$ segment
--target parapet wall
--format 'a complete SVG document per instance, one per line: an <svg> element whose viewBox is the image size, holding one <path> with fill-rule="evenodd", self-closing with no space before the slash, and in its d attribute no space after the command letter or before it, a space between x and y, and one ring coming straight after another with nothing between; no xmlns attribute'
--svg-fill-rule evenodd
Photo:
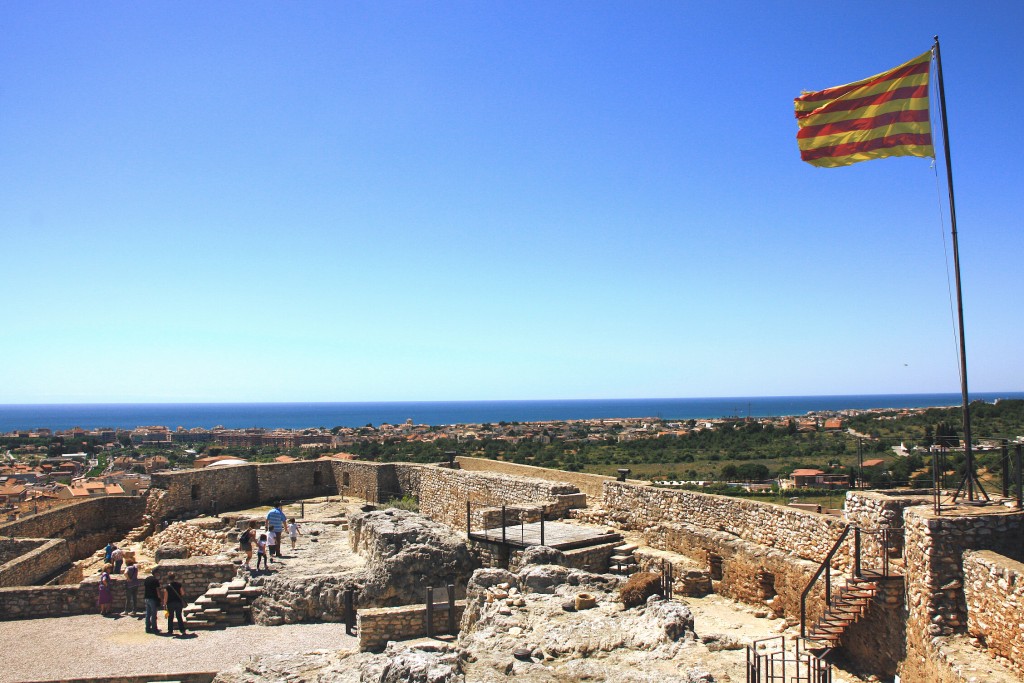
<svg viewBox="0 0 1024 683"><path fill-rule="evenodd" d="M969 620L965 584L965 569L972 566L970 562L965 566L965 552L971 550L988 550L1018 561L1024 551L1024 513L996 506L980 508L962 507L936 516L930 506L918 506L904 510L905 542L904 558L907 580L907 656L901 667L901 674L906 681L937 679L962 666L956 640L967 633ZM993 597L987 589L979 587L978 596Z"/></svg>
<svg viewBox="0 0 1024 683"><path fill-rule="evenodd" d="M713 531L721 531L749 542L791 554L796 557L818 562L824 559L841 533L844 525L841 519L827 515L803 511L772 504L682 490L662 488L610 481L604 484L603 517L623 530L642 532L656 525L686 523L692 527Z"/></svg>
<svg viewBox="0 0 1024 683"><path fill-rule="evenodd" d="M968 635L980 640L991 653L1004 658L1020 675L1024 676L1024 640L1022 636L1024 621L1024 564L989 551L969 551L964 553L963 559L965 599L968 611Z"/></svg>
<svg viewBox="0 0 1024 683"><path fill-rule="evenodd" d="M457 456L456 461L462 470L476 472L488 472L541 479L561 483L571 484L577 487L580 492L585 493L590 501L594 502L599 501L603 493L604 482L615 481L614 477L585 473L564 471L541 467L473 457Z"/></svg>
<svg viewBox="0 0 1024 683"><path fill-rule="evenodd" d="M581 507L585 502L574 485L565 483L485 472L468 472L433 466L420 467L419 488L420 512L436 520L458 529L464 528L466 521L466 506L467 500L473 508L506 505L544 505L549 518L560 518L565 516L571 507Z"/></svg>

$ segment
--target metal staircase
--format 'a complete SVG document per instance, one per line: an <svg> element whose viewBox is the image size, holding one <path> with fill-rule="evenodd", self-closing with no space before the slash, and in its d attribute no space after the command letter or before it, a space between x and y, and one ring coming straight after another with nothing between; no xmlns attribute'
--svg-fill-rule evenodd
<svg viewBox="0 0 1024 683"><path fill-rule="evenodd" d="M805 589L801 597L801 638L820 647L829 649L839 647L843 635L849 627L863 616L889 581L902 579L890 559L891 553L898 548L897 542L902 529L894 528L883 528L876 531L868 531L853 525L847 525ZM851 531L853 532L852 567L851 575L845 577L835 592L832 586L832 561L837 552L844 544ZM807 598L817 583L823 576L825 585L824 590L825 610L809 629L807 626ZM862 566L862 536L868 534L877 537L878 557L870 558L880 566L870 569Z"/></svg>

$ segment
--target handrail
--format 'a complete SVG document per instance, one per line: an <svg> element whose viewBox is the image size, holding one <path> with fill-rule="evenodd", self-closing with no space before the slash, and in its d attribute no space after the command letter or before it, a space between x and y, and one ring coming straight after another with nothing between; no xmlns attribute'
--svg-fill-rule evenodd
<svg viewBox="0 0 1024 683"><path fill-rule="evenodd" d="M846 523L841 534L823 561L814 575L805 588L801 595L801 638L806 638L806 601L807 597L821 575L826 569L830 569L831 560L839 549L849 532L852 525ZM830 570L826 574L826 591L825 593L826 605L831 606L831 601Z"/></svg>

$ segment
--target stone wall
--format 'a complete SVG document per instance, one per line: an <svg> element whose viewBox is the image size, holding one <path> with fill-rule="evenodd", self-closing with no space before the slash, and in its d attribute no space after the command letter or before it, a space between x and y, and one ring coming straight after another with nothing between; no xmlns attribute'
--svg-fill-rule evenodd
<svg viewBox="0 0 1024 683"><path fill-rule="evenodd" d="M343 460L332 460L331 465L338 493L343 496L359 498L375 502L379 501L379 492L390 487L388 483L397 479L394 473L395 465Z"/></svg>
<svg viewBox="0 0 1024 683"><path fill-rule="evenodd" d="M151 488L167 491L161 501L161 509L155 513L164 519L177 517L188 514L207 514L252 506L260 502L258 487L257 465L235 465L202 469L160 472L152 474Z"/></svg>
<svg viewBox="0 0 1024 683"><path fill-rule="evenodd" d="M99 572L84 578L79 584L35 586L0 587L0 621L6 620L68 616L97 613ZM211 583L222 583L235 577L238 567L229 561L210 558L193 558L180 560L164 560L153 569L153 573L163 580L168 572L174 571L186 594L186 599L189 603L206 591ZM111 575L114 610L121 610L125 600L125 575Z"/></svg>
<svg viewBox="0 0 1024 683"><path fill-rule="evenodd" d="M990 550L1018 561L1024 549L1024 513L1000 507L979 507L963 506L936 516L930 506L918 506L904 510L905 542L904 557L907 581L907 656L899 669L905 680L911 681L947 675L936 668L939 661L947 669L957 670L967 665L955 658L958 652L966 652L955 647L954 638L967 634L968 622L968 608L965 597L964 552L970 550Z"/></svg>
<svg viewBox="0 0 1024 683"><path fill-rule="evenodd" d="M605 482L614 481L613 477L586 473L562 471L553 469L481 458L458 456L455 460L463 471L488 472L541 479L562 483L572 484L580 491L587 495L591 502L595 503L599 502L603 493L603 486Z"/></svg>
<svg viewBox="0 0 1024 683"><path fill-rule="evenodd" d="M419 503L421 513L458 529L464 529L466 522L466 501L470 502L473 507L495 507L504 504L514 506L544 505L549 519L563 518L571 508L580 506L585 499L573 485L537 479L482 472L468 472L438 467L422 467L420 471Z"/></svg>
<svg viewBox="0 0 1024 683"><path fill-rule="evenodd" d="M173 572L178 580L182 585L186 601L191 602L207 591L211 584L220 584L235 579L239 567L229 560L210 557L198 557L185 559L163 559L153 569L153 573L163 581L169 573Z"/></svg>
<svg viewBox="0 0 1024 683"><path fill-rule="evenodd" d="M603 511L600 516L617 527L629 531L645 532L663 524L685 523L694 528L725 532L749 542L788 553L800 558L821 562L833 546L844 526L842 520L826 515L765 503L684 490L659 488L612 481L604 484Z"/></svg>
<svg viewBox="0 0 1024 683"><path fill-rule="evenodd" d="M968 633L982 642L991 654L1004 658L1020 674L1024 677L1024 564L989 551L968 551L963 554L964 588L968 614Z"/></svg>
<svg viewBox="0 0 1024 683"><path fill-rule="evenodd" d="M357 614L357 623L360 651L378 651L383 649L388 641L406 639L426 636L426 606L421 604L395 607L360 609ZM432 614L433 631L435 634L448 633L448 610L435 607ZM457 634L466 604L464 599L455 602L455 631Z"/></svg>
<svg viewBox="0 0 1024 683"><path fill-rule="evenodd" d="M61 538L67 540L72 560L83 559L111 540L123 537L127 532L139 524L145 507L145 499L137 496L105 496L82 501L55 508L11 522L0 525L0 537L31 538Z"/></svg>
<svg viewBox="0 0 1024 683"><path fill-rule="evenodd" d="M72 563L68 542L63 539L9 539L0 541L0 548L4 549L4 554L13 554L11 559L0 566L0 587L30 585L45 581L53 577Z"/></svg>
<svg viewBox="0 0 1024 683"><path fill-rule="evenodd" d="M256 465L257 475L258 503L269 503L280 500L291 500L336 494L333 468L331 460L310 460L287 463L270 463Z"/></svg>
<svg viewBox="0 0 1024 683"><path fill-rule="evenodd" d="M189 470L159 472L152 475L151 487L163 491L158 510L151 510L151 514L165 519L194 514L210 514L284 500L313 497L336 493L333 464L331 460L312 460L287 463L270 463L239 465Z"/></svg>

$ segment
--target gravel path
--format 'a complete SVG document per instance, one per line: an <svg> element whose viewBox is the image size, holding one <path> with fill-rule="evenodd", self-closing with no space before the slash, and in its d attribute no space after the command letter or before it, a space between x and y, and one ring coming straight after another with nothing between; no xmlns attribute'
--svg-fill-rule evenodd
<svg viewBox="0 0 1024 683"><path fill-rule="evenodd" d="M145 634L143 620L127 617L105 618L95 614L69 617L0 622L0 642L3 646L0 683L27 681L54 681L93 676L182 673L192 671L219 671L248 660L249 656L274 652L279 654L325 650L356 649L358 639L346 635L342 624L297 624L272 627L254 626L235 627L217 631L201 631L187 638ZM160 626L165 626L161 615Z"/></svg>

